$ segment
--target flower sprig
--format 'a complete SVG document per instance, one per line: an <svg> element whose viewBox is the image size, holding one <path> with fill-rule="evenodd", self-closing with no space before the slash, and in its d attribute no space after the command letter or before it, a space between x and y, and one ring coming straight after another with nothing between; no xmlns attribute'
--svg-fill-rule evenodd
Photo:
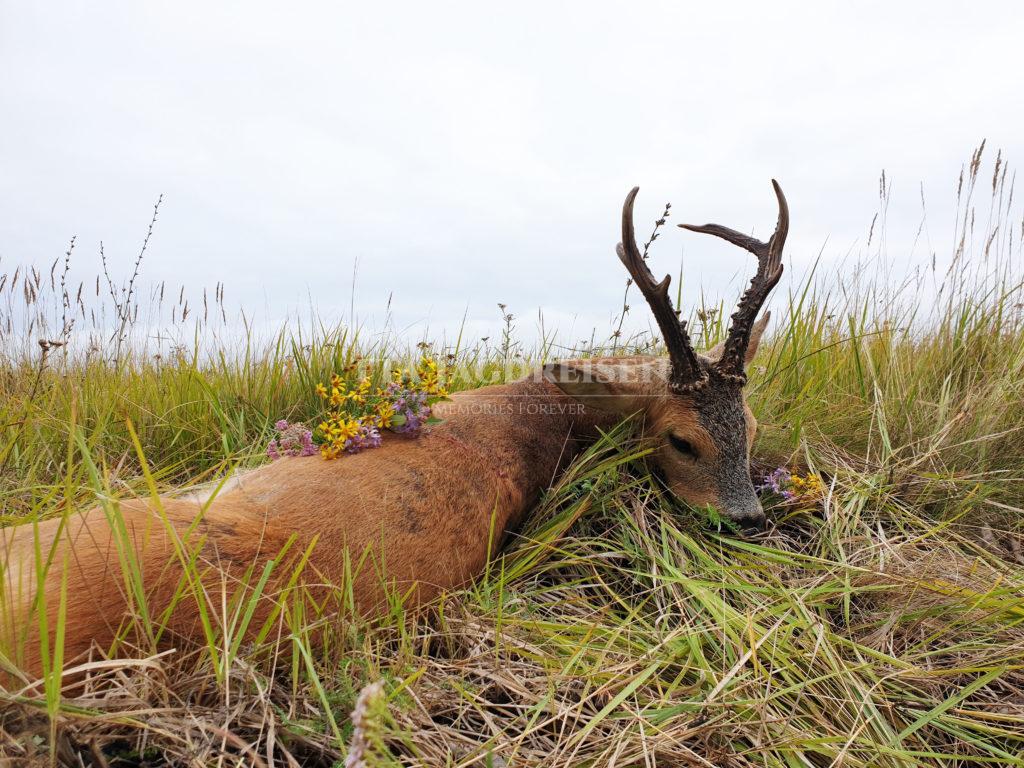
<svg viewBox="0 0 1024 768"><path fill-rule="evenodd" d="M271 440L267 448L267 455L272 459L277 459L283 456L309 456L317 453L317 449L313 441L312 432L301 422L290 423L283 419L275 423L275 429L279 436Z"/></svg>
<svg viewBox="0 0 1024 768"><path fill-rule="evenodd" d="M781 497L787 503L818 503L824 498L826 489L822 478L814 472L809 472L803 475L791 471L785 467L779 467L764 478L764 482L758 486L758 490L770 492Z"/></svg>
<svg viewBox="0 0 1024 768"><path fill-rule="evenodd" d="M383 430L416 435L425 425L440 421L432 416L434 404L448 397L447 386L435 360L424 354L413 370L393 369L388 384L374 387L370 371L351 384L338 374L333 374L328 383L317 384L316 393L325 406L324 416L312 435L324 459L333 459L343 454L378 447L381 443Z"/></svg>

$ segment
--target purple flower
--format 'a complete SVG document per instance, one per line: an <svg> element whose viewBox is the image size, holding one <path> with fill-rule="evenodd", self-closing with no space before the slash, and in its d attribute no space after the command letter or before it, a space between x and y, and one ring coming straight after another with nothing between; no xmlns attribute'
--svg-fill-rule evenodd
<svg viewBox="0 0 1024 768"><path fill-rule="evenodd" d="M793 498L794 494L787 488L791 479L791 473L784 467L779 467L764 478L764 482L756 490L769 491L782 496L788 500Z"/></svg>
<svg viewBox="0 0 1024 768"><path fill-rule="evenodd" d="M413 434L418 433L430 418L432 410L428 402L429 397L428 393L411 389L407 386L392 382L386 389L386 394L391 401L395 414L400 417L401 423L393 424L390 429L396 433Z"/></svg>
<svg viewBox="0 0 1024 768"><path fill-rule="evenodd" d="M382 440L378 429L374 427L365 425L360 427L359 433L355 436L347 440L345 444L345 450L350 453L355 453L365 449L380 447Z"/></svg>

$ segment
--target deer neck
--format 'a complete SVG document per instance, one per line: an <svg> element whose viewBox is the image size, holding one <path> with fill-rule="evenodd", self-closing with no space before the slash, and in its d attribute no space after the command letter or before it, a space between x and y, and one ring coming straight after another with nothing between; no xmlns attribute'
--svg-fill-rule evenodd
<svg viewBox="0 0 1024 768"><path fill-rule="evenodd" d="M611 427L617 419L613 416L585 407L539 376L532 375L516 381L459 393L437 407L437 414L444 421L432 429L433 437L457 450L475 455L482 471L491 475L514 493L519 503L513 504L505 527L513 527L519 523L524 512L557 477L567 464L598 437L599 429Z"/></svg>

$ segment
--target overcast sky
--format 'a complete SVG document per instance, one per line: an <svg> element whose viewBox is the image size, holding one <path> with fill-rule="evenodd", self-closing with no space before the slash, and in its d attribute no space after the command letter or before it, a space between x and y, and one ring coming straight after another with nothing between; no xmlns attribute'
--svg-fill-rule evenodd
<svg viewBox="0 0 1024 768"><path fill-rule="evenodd" d="M674 221L715 221L767 236L776 214L769 179L778 177L790 200L794 224L786 261L797 274L821 252L830 266L862 248L877 205L880 171L894 182L888 254L895 260L949 253L956 177L981 138L1015 162L1024 154L1024 106L1020 76L1024 2L541 2L495 3L0 2L0 257L3 263L50 264L78 234L77 270L94 275L101 238L117 274L128 274L157 195L166 196L143 276L195 288L226 282L228 303L274 321L311 304L328 320L348 317L354 262L358 260L355 312L366 323L382 323L389 295L397 322L411 334L453 332L467 311L472 334L498 330L497 301L508 303L528 332L539 307L562 334L589 335L590 327L607 328L621 301L624 273L613 252L622 197L639 184L638 229L645 233L667 199L673 201ZM709 296L734 295L754 267L746 254L673 227L653 255L655 273L677 272L683 256L688 300L702 287ZM921 221L920 183L929 209L927 235L911 256L909 246Z"/></svg>

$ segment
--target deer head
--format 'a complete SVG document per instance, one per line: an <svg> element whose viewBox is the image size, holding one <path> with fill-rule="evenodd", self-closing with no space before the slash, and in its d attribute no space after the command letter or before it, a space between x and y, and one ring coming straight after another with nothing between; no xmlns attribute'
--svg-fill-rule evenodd
<svg viewBox="0 0 1024 768"><path fill-rule="evenodd" d="M767 244L721 225L679 225L686 229L718 236L753 253L758 258L758 270L737 306L725 341L704 353L694 352L685 320L681 320L669 297L670 275L656 283L636 243L632 211L638 188L634 188L625 199L622 215L622 242L617 246L618 255L652 310L668 351L667 358L649 357L589 359L555 364L549 377L564 392L591 407L622 415L641 413L644 436L655 441L654 461L667 487L680 499L697 506L711 505L746 531L762 529L766 520L750 476L749 457L757 422L745 400L746 366L754 356L770 315L757 319L764 302L783 274L781 257L789 226L788 206L779 184L772 180L780 211L776 228Z"/></svg>

